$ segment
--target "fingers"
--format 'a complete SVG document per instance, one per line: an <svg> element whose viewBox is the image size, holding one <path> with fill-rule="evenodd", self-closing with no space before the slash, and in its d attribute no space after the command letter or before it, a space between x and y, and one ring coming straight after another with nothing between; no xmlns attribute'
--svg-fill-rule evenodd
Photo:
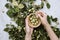
<svg viewBox="0 0 60 40"><path fill-rule="evenodd" d="M37 11L36 14L36 15L41 14L38 16L43 17L47 16L46 13L40 10L41 11Z"/></svg>
<svg viewBox="0 0 60 40"><path fill-rule="evenodd" d="M40 14L45 15L47 14L43 11L39 10Z"/></svg>
<svg viewBox="0 0 60 40"><path fill-rule="evenodd" d="M25 20L25 23L26 27L24 28L29 29L28 22L28 15Z"/></svg>
<svg viewBox="0 0 60 40"><path fill-rule="evenodd" d="M38 12L37 10L37 13L42 15L46 15L47 14L43 11L39 10Z"/></svg>
<svg viewBox="0 0 60 40"><path fill-rule="evenodd" d="M27 34L32 34L33 30L33 28L29 27L28 22L28 17L30 16L27 16L25 20L25 24L26 24L25 30Z"/></svg>
<svg viewBox="0 0 60 40"><path fill-rule="evenodd" d="M39 14L37 15L41 18L43 17Z"/></svg>
<svg viewBox="0 0 60 40"><path fill-rule="evenodd" d="M25 20L25 23L28 24L28 17L30 16L27 16Z"/></svg>
<svg viewBox="0 0 60 40"><path fill-rule="evenodd" d="M37 15L41 18L43 17L43 15L41 11L37 11L36 14Z"/></svg>

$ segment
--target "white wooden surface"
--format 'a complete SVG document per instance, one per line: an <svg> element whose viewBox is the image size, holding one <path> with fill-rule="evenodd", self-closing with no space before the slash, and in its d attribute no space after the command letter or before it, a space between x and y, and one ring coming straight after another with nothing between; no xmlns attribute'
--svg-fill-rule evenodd
<svg viewBox="0 0 60 40"><path fill-rule="evenodd" d="M7 37L9 37L8 33L4 32L3 30L6 26L5 27L6 24L11 22L11 20L6 14L7 9L6 9L4 5L8 2L5 0L0 0L0 40L9 40L9 38ZM57 17L59 21L59 24L60 22L60 0L48 0L51 5L51 8L49 9L46 8L46 5L42 10L48 14L48 15L52 15L53 17ZM35 2L38 4L40 4L40 1L38 0ZM58 26L58 28L60 28L60 24ZM4 11L4 13L1 12Z"/></svg>

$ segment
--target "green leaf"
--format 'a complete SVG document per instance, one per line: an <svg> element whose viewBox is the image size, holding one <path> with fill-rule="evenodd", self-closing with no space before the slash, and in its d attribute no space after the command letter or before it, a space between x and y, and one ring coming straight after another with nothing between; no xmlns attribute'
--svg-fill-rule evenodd
<svg viewBox="0 0 60 40"><path fill-rule="evenodd" d="M45 0L40 0L43 1L47 1Z"/></svg>
<svg viewBox="0 0 60 40"><path fill-rule="evenodd" d="M50 25L51 23L51 19L48 15L47 17L47 20Z"/></svg>
<svg viewBox="0 0 60 40"><path fill-rule="evenodd" d="M7 28L9 25L10 24L6 24Z"/></svg>
<svg viewBox="0 0 60 40"><path fill-rule="evenodd" d="M42 9L44 6L44 2L41 2L40 8Z"/></svg>
<svg viewBox="0 0 60 40"><path fill-rule="evenodd" d="M24 5L20 3L18 6L20 9L24 8Z"/></svg>
<svg viewBox="0 0 60 40"><path fill-rule="evenodd" d="M19 12L20 11L18 7L14 7L16 8L13 8L15 12Z"/></svg>
<svg viewBox="0 0 60 40"><path fill-rule="evenodd" d="M6 1L12 2L12 0L8 0Z"/></svg>
<svg viewBox="0 0 60 40"><path fill-rule="evenodd" d="M55 18L51 20L54 22L57 22L57 18Z"/></svg>
<svg viewBox="0 0 60 40"><path fill-rule="evenodd" d="M12 18L13 16L13 18L16 17L17 17L18 13L17 11L16 13L16 9L15 11L13 7L12 9L11 9L7 11L7 15Z"/></svg>
<svg viewBox="0 0 60 40"><path fill-rule="evenodd" d="M9 28L5 28L4 31L8 32L9 30Z"/></svg>
<svg viewBox="0 0 60 40"><path fill-rule="evenodd" d="M50 4L48 3L46 3L46 7L49 9L50 8Z"/></svg>
<svg viewBox="0 0 60 40"><path fill-rule="evenodd" d="M11 4L9 3L8 2L5 6L5 7L10 9L11 8L12 8Z"/></svg>
<svg viewBox="0 0 60 40"><path fill-rule="evenodd" d="M53 18L51 15L51 19L53 22L57 22L59 20L57 18Z"/></svg>
<svg viewBox="0 0 60 40"><path fill-rule="evenodd" d="M19 19L15 22L19 25L17 26L21 26L21 27L25 25L24 23L25 21L24 20L26 19L22 18L17 18ZM22 24L23 24L23 25L22 26Z"/></svg>
<svg viewBox="0 0 60 40"><path fill-rule="evenodd" d="M11 9L7 11L7 15L10 17L14 17L12 15L14 12L15 11Z"/></svg>

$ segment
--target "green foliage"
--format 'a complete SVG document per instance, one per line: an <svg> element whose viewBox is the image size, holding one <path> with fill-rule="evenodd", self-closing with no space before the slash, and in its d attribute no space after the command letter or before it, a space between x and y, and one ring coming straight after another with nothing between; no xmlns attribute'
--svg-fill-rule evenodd
<svg viewBox="0 0 60 40"><path fill-rule="evenodd" d="M15 12L11 9L7 11L7 15L10 17L14 17L13 16L12 14Z"/></svg>
<svg viewBox="0 0 60 40"><path fill-rule="evenodd" d="M21 25L26 23L24 23L25 21L25 19L23 18L17 18L19 19L15 22L19 25L18 26L24 27L26 25Z"/></svg>
<svg viewBox="0 0 60 40"><path fill-rule="evenodd" d="M44 6L44 2L41 2L41 8L40 6L41 10Z"/></svg>
<svg viewBox="0 0 60 40"><path fill-rule="evenodd" d="M5 7L10 9L11 7L12 9L12 5L8 3L5 5Z"/></svg>
<svg viewBox="0 0 60 40"><path fill-rule="evenodd" d="M51 15L51 18L53 22L57 22L59 20L57 18L53 18Z"/></svg>
<svg viewBox="0 0 60 40"><path fill-rule="evenodd" d="M15 11L17 10L11 9L7 11L7 15L12 18L12 17L16 17L18 13Z"/></svg>
<svg viewBox="0 0 60 40"><path fill-rule="evenodd" d="M6 1L12 2L12 0L8 0Z"/></svg>
<svg viewBox="0 0 60 40"><path fill-rule="evenodd" d="M25 34L25 32L23 28L21 28L23 29L19 31L19 29L16 29L18 28L13 25L9 25L12 27L10 29L9 27L4 29L4 31L8 32L10 36L9 38L13 40L24 40Z"/></svg>
<svg viewBox="0 0 60 40"><path fill-rule="evenodd" d="M47 16L47 21L48 19L49 24L51 24L51 17L49 16Z"/></svg>
<svg viewBox="0 0 60 40"><path fill-rule="evenodd" d="M24 40L25 37L25 19L27 15L29 15L30 13L32 13L40 9L42 9L44 7L44 2L43 1L45 1L45 0L43 0L40 5L33 5L33 3L35 0L16 0L16 2L18 2L18 6L14 6L12 7L13 4L10 5L10 3L12 3L13 2L13 0L8 0L10 3L7 3L5 6L6 6L6 8L8 8L7 14L10 18L13 18L14 21L15 21L15 23L18 25L16 28L13 24L8 24L6 25L7 27L3 30L9 33L9 38L13 40ZM32 34L32 40L50 40L50 39L45 29L43 28L43 25L41 25L38 28L36 28L33 30L33 34ZM49 16L49 15L47 16L47 20L49 22L50 25L52 20L53 22L57 22L57 18L54 18L52 16ZM53 31L57 34L58 37L60 37L60 32L58 28L52 27ZM50 4L49 3L47 3L47 7L49 9L50 8ZM23 7L21 5L19 6L19 4L23 4L24 7ZM26 4L26 3L28 3ZM18 6L19 6L19 7Z"/></svg>
<svg viewBox="0 0 60 40"><path fill-rule="evenodd" d="M50 8L50 4L48 3L46 3L47 8L49 9Z"/></svg>

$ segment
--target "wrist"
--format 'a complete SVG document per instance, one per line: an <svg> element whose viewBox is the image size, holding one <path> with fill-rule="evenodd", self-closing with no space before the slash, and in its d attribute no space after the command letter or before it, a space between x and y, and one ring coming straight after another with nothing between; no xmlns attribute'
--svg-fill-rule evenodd
<svg viewBox="0 0 60 40"><path fill-rule="evenodd" d="M32 35L27 33L26 32L26 36L28 36L28 37Z"/></svg>
<svg viewBox="0 0 60 40"><path fill-rule="evenodd" d="M25 37L30 40L31 39L31 35L26 34Z"/></svg>
<svg viewBox="0 0 60 40"><path fill-rule="evenodd" d="M50 23L46 22L42 24L45 26L50 25L48 24Z"/></svg>
<svg viewBox="0 0 60 40"><path fill-rule="evenodd" d="M44 25L43 23L44 27L45 28L50 28L51 27L49 23L47 21Z"/></svg>
<svg viewBox="0 0 60 40"><path fill-rule="evenodd" d="M26 34L25 36L25 40L31 40L31 34Z"/></svg>

